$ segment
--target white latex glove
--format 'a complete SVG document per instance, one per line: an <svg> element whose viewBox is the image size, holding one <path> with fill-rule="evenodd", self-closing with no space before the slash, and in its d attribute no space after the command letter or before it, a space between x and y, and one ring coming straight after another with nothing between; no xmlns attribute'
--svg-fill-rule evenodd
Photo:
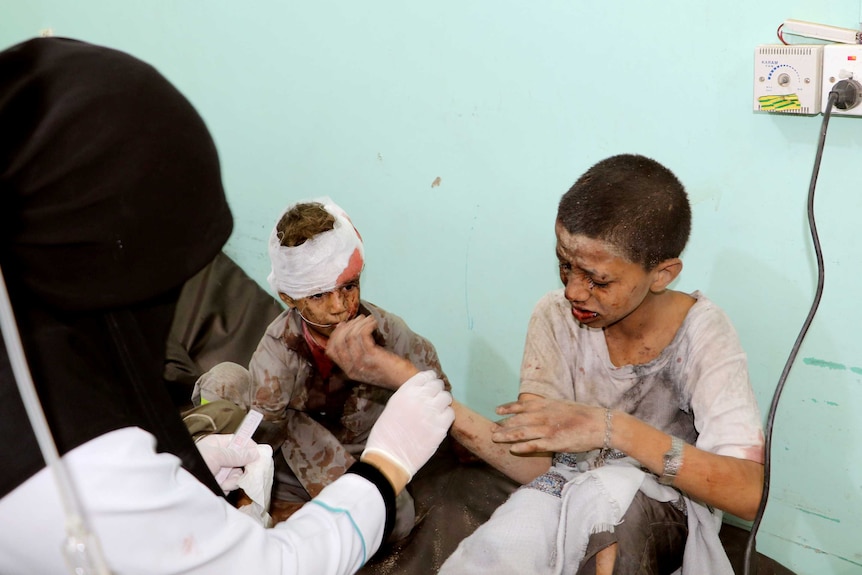
<svg viewBox="0 0 862 575"><path fill-rule="evenodd" d="M405 471L410 479L434 453L445 436L455 417L451 407L452 397L449 392L445 391L443 381L432 371L425 371L417 374L406 381L389 399L384 410L372 428L363 453L377 453L386 457Z"/></svg>
<svg viewBox="0 0 862 575"><path fill-rule="evenodd" d="M223 467L231 470L225 479L219 482L220 488L226 493L237 489L239 480L244 474L244 466L258 459L259 455L256 443L249 441L246 446L240 449L229 447L235 434L210 434L198 440L196 445L211 473L216 476Z"/></svg>

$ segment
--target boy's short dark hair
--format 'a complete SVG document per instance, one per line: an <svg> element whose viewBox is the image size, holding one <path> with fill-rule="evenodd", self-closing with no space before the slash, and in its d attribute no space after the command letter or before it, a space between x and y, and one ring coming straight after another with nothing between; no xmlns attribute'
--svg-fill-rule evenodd
<svg viewBox="0 0 862 575"><path fill-rule="evenodd" d="M686 192L682 184L671 171L656 161L640 155L622 154L600 161L587 170L561 198L558 208L557 219L568 232L607 242L621 250L623 256L649 270L665 259L678 258L687 243L691 226L691 210Z"/></svg>

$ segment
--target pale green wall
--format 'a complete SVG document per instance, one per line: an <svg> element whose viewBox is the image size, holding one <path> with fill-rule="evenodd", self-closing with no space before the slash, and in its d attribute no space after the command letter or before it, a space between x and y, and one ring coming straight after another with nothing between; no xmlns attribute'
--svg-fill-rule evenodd
<svg viewBox="0 0 862 575"><path fill-rule="evenodd" d="M786 17L854 28L860 19L859 0L602 2L553 1L315 2L150 0L0 1L0 44L6 46L52 28L55 33L123 49L152 63L180 87L200 111L216 137L237 229L225 250L262 284L268 269L264 241L280 209L290 201L328 193L349 212L367 242L368 264L363 279L363 296L399 314L436 344L459 399L490 415L495 404L515 398L524 331L533 303L556 284L552 222L558 197L587 166L612 153L641 152L667 163L688 186L694 209L694 228L678 289L702 289L730 313L749 355L753 382L765 413L788 353L811 303L816 278L804 204L822 117L776 117L751 112L753 53L759 43L776 43L775 30ZM862 163L862 122L849 118L832 119L818 188L817 217L828 266L824 299L786 387L776 425L772 495L758 541L758 549L804 574L862 574L862 422L862 369L858 221L862 208L858 166Z"/></svg>

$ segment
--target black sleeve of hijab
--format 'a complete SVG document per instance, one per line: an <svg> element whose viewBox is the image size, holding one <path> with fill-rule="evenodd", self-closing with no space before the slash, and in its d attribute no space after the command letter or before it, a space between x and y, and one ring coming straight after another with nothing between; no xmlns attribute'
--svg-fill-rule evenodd
<svg viewBox="0 0 862 575"><path fill-rule="evenodd" d="M117 354L124 368L133 393L137 398L137 404L145 421L146 429L156 436L159 450L172 453L181 459L183 467L220 497L224 494L200 454L180 416L173 404L161 377L161 364L157 364L157 371L142 374L140 367L146 364L149 358L142 356L147 347L145 343L146 335L140 327L142 318L130 310L122 310L106 314L106 322L114 343ZM163 336L158 341L165 341Z"/></svg>
<svg viewBox="0 0 862 575"><path fill-rule="evenodd" d="M347 472L358 475L373 483L383 498L386 509L386 517L382 541L387 541L395 525L396 497L392 485L380 471L375 467L362 461L358 461L351 466Z"/></svg>

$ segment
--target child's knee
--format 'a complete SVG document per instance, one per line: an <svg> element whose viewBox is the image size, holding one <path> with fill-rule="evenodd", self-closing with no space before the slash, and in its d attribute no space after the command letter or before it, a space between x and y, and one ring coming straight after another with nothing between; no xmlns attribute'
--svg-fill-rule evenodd
<svg viewBox="0 0 862 575"><path fill-rule="evenodd" d="M248 370L240 365L230 362L223 362L214 366L198 378L192 394L192 403L196 406L220 400L227 400L237 405L244 410L250 409L251 405L249 398L252 388L252 379Z"/></svg>

